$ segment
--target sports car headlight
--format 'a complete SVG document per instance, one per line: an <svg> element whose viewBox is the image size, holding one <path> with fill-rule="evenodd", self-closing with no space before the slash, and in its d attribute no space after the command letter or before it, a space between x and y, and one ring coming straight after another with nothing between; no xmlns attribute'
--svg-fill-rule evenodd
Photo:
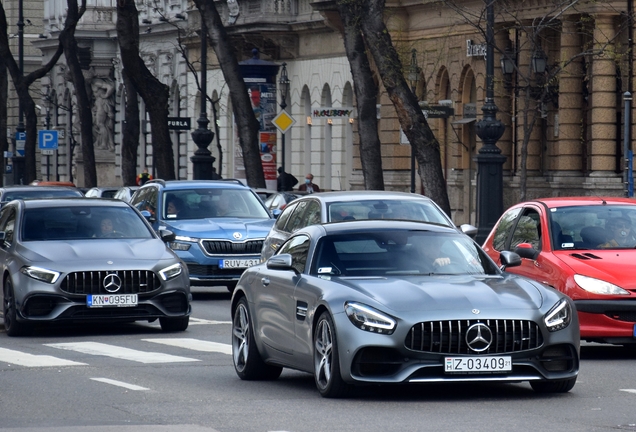
<svg viewBox="0 0 636 432"><path fill-rule="evenodd" d="M180 263L179 263L172 265L163 269L159 271L159 273L163 280L167 281L177 276L182 273L182 267Z"/></svg>
<svg viewBox="0 0 636 432"><path fill-rule="evenodd" d="M347 302L345 305L345 312L351 322L360 329L366 331L383 334L392 334L396 327L396 321L387 315L380 312L373 308L359 303L351 302Z"/></svg>
<svg viewBox="0 0 636 432"><path fill-rule="evenodd" d="M20 268L20 272L34 279L38 280L52 284L56 282L60 276L59 272L33 266L29 266Z"/></svg>
<svg viewBox="0 0 636 432"><path fill-rule="evenodd" d="M583 290L596 294L605 295L630 295L630 293L618 286L608 282L598 279L577 274L573 276L575 281Z"/></svg>
<svg viewBox="0 0 636 432"><path fill-rule="evenodd" d="M572 317L572 310L569 302L565 299L561 299L556 303L544 317L544 321L549 331L552 332L566 328L570 324Z"/></svg>

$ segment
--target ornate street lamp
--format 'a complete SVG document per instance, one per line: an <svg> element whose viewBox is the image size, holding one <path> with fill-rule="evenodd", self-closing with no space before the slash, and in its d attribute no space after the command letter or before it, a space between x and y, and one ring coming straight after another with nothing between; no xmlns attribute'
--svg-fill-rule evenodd
<svg viewBox="0 0 636 432"><path fill-rule="evenodd" d="M193 179L198 180L212 180L220 177L215 172L213 166L215 159L208 148L214 137L214 134L208 127L209 122L206 109L207 103L207 28L203 17L201 14L201 35L200 39L201 47L201 65L200 104L200 116L197 122L199 126L191 135L194 142L198 148L190 159L193 164Z"/></svg>
<svg viewBox="0 0 636 432"><path fill-rule="evenodd" d="M290 83L286 67L286 63L283 62L280 76L279 81L279 88L281 100L280 105L281 110L284 111L287 105L286 101L289 93ZM285 133L281 133L281 167L285 172L285 154L286 150L285 141Z"/></svg>
<svg viewBox="0 0 636 432"><path fill-rule="evenodd" d="M410 82L412 93L417 97L416 91L419 78L419 69L417 65L417 51L414 47L411 52L411 62L409 68L408 78ZM410 192L415 194L415 151L413 143L411 143L410 177Z"/></svg>
<svg viewBox="0 0 636 432"><path fill-rule="evenodd" d="M493 0L485 0L486 5L487 23L486 37L487 41L486 66L486 97L482 108L483 118L476 125L476 132L483 144L475 158L477 165L477 212L478 232L476 236L476 241L481 244L486 238L503 211L503 176L502 167L507 157L501 155L501 150L495 145L505 131L505 125L500 121L496 119L497 107L494 102L494 51L493 47L494 41L494 17Z"/></svg>

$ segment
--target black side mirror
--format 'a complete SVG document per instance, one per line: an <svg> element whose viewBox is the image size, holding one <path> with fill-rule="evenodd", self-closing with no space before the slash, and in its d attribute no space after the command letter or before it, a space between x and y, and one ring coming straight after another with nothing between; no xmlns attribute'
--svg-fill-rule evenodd
<svg viewBox="0 0 636 432"><path fill-rule="evenodd" d="M520 257L533 260L537 259L539 255L539 251L533 248L530 243L521 243L515 248L514 252L518 254Z"/></svg>
<svg viewBox="0 0 636 432"><path fill-rule="evenodd" d="M501 269L504 270L508 267L513 267L521 265L522 261L520 255L514 252L508 251L503 251L500 255Z"/></svg>
<svg viewBox="0 0 636 432"><path fill-rule="evenodd" d="M165 229L159 229L158 233L161 239L165 242L172 242L175 240L176 236L172 231Z"/></svg>

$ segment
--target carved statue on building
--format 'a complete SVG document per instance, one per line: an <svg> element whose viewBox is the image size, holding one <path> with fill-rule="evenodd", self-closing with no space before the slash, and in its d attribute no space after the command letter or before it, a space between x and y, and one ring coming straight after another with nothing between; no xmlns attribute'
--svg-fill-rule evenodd
<svg viewBox="0 0 636 432"><path fill-rule="evenodd" d="M102 149L111 151L115 150L114 139L115 113L115 93L116 87L113 79L106 77L94 77L91 82L91 88L93 96L93 102L94 141L96 149Z"/></svg>

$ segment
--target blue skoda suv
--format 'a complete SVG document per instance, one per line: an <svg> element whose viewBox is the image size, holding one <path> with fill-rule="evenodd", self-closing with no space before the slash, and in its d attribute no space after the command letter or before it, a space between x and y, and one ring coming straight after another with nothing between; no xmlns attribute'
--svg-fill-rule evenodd
<svg viewBox="0 0 636 432"><path fill-rule="evenodd" d="M131 200L131 205L143 212L156 231L169 230L177 237L167 245L188 265L191 286L225 286L232 292L240 276L246 268L259 263L264 239L276 221L253 190L237 180L198 180L190 181L176 180L172 181L152 180L137 190Z"/></svg>

